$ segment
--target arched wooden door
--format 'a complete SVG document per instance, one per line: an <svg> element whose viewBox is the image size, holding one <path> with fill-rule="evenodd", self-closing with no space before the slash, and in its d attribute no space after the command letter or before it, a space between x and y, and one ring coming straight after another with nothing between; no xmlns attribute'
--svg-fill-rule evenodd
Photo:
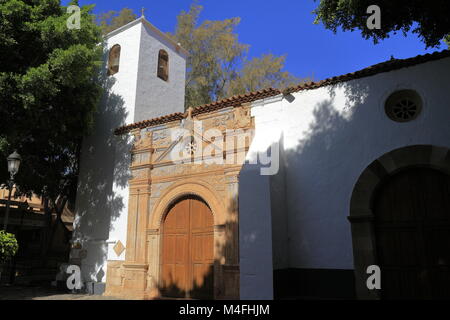
<svg viewBox="0 0 450 320"><path fill-rule="evenodd" d="M378 260L381 270L381 290L382 298L391 299L423 299L450 298L450 176L436 170L425 168L416 168L400 172L389 178L387 182L382 185L374 199L375 227Z"/></svg>
<svg viewBox="0 0 450 320"><path fill-rule="evenodd" d="M169 297L178 297L201 298L205 299L213 298L213 273L214 253L213 216L211 211L205 202L196 197L186 197L176 203L170 208L163 225L162 262L162 295Z"/></svg>

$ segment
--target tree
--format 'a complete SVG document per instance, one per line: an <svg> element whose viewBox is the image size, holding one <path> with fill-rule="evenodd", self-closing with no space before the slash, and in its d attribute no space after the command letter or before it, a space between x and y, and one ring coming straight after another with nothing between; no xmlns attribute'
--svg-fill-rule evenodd
<svg viewBox="0 0 450 320"><path fill-rule="evenodd" d="M278 88L300 83L301 80L282 70L284 66L285 56L278 57L271 54L265 55L251 59L246 58L249 46L238 41L238 35L234 32L240 21L240 18L233 18L220 21L213 21L207 20L199 25L198 20L203 7L194 3L188 12L182 11L178 17L175 32L169 35L189 52L187 64L186 97L186 106L194 106L203 104L229 96L270 87Z"/></svg>
<svg viewBox="0 0 450 320"><path fill-rule="evenodd" d="M22 163L19 172L15 177L17 193L29 195L33 193L45 199L47 216L52 209L57 209L58 220L67 201L75 196L78 170L78 158L82 139L92 126L94 113L101 93L101 87L97 78L98 69L101 64L102 50L100 29L94 22L94 17L91 13L93 6L85 6L80 9L80 29L68 28L67 22L72 13L67 13L67 8L60 6L59 0L37 1L13 0L2 0L0 5L0 71L0 182L5 183L8 178L6 158L15 148L22 156Z"/></svg>
<svg viewBox="0 0 450 320"><path fill-rule="evenodd" d="M322 22L326 28L336 32L340 26L344 31L359 29L363 37L367 39L372 38L375 43L390 36L391 32L402 32L406 35L408 31L418 34L427 47L434 47L439 46L440 42L445 36L450 34L450 1L446 0L379 0L375 2L371 0L320 0L318 7L315 11L316 17L316 23ZM381 29L372 29L367 28L367 20L371 14L366 13L369 6L376 4L381 8Z"/></svg>
<svg viewBox="0 0 450 320"><path fill-rule="evenodd" d="M122 26L127 24L132 21L134 21L137 17L137 15L133 13L133 10L128 8L123 8L120 12L114 11L109 11L105 13L100 14L97 18L97 22L101 28L103 34L107 34Z"/></svg>
<svg viewBox="0 0 450 320"><path fill-rule="evenodd" d="M272 54L265 54L260 58L256 57L246 62L241 70L239 70L236 77L230 81L228 93L230 95L241 94L246 92L250 92L270 87L282 89L294 84L298 84L301 80L295 77L287 71L280 71L283 69L286 56L281 56L277 57Z"/></svg>
<svg viewBox="0 0 450 320"><path fill-rule="evenodd" d="M3 230L0 230L0 266L8 261L17 253L18 249L18 244L16 239L14 235L9 233L7 233ZM0 272L1 274L1 269Z"/></svg>

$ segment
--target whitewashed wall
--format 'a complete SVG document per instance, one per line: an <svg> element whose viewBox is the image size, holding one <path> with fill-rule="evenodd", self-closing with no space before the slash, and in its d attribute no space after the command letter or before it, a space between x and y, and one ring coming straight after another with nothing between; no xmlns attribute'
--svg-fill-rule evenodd
<svg viewBox="0 0 450 320"><path fill-rule="evenodd" d="M425 144L450 147L450 57L440 60L331 86L294 93L295 100L291 102L281 96L255 103L251 113L255 117L256 133L248 157L253 158L257 152L266 150L272 141L282 140L283 148L281 164L284 169L280 171L284 178L272 177L272 181L284 181L275 185L277 192L272 191L270 203L280 200L284 192L287 210L272 209L272 235L267 233L252 247L241 233L240 244L241 261L255 261L254 265L245 264L241 273L255 276L267 274L267 269L258 266L260 248L256 248L261 242L270 243L268 237L272 236L274 268L353 269L353 261L350 224L347 219L353 186L362 172L370 163L389 151L408 145ZM415 120L405 123L394 122L385 115L384 102L391 93L400 89L415 89L421 96L424 103L421 115ZM255 292L262 291L258 284L241 287L241 294L248 298L259 297ZM246 217L255 214L245 206L240 206L240 228L248 228L242 223L251 223ZM257 185L265 180L264 176L251 176L252 181L244 181L243 185ZM288 251L287 260L280 259L277 253ZM266 229L266 223L258 221L262 231ZM240 189L240 199L246 191ZM267 281L266 286L271 287L272 283ZM255 203L262 200L254 198Z"/></svg>
<svg viewBox="0 0 450 320"><path fill-rule="evenodd" d="M125 30L106 39L104 59L106 62L109 50L114 44L119 44L121 48L119 72L111 77L106 77L106 63L104 67L103 80L105 92L97 111L94 128L91 134L84 139L81 157L80 175L76 203L76 215L74 226L73 242L81 242L82 250L72 250L71 257L81 259L81 268L83 281L104 282L106 277L106 260L124 260L124 252L119 258L112 249L118 239L125 245L126 241L127 209L128 203L128 187L126 181L128 175L129 157L129 144L113 134L114 129L124 124L133 122L134 115L141 28L141 24L134 24Z"/></svg>
<svg viewBox="0 0 450 320"><path fill-rule="evenodd" d="M186 57L181 50L176 50L173 44L156 32L145 23L142 26L139 66L136 96L136 110L134 120L136 122L153 118L177 112L184 112L185 94L186 64ZM158 54L161 49L167 51L169 58L169 77L167 82L157 77L158 59Z"/></svg>

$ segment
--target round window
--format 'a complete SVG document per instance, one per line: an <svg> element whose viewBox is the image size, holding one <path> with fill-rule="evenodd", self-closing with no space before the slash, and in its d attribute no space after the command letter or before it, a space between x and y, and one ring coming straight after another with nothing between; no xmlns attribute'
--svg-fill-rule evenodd
<svg viewBox="0 0 450 320"><path fill-rule="evenodd" d="M410 90L401 90L397 91L390 95L385 104L385 111L388 117L392 120L398 122L407 122L415 119L420 113L422 109L422 100L420 96L416 91Z"/></svg>

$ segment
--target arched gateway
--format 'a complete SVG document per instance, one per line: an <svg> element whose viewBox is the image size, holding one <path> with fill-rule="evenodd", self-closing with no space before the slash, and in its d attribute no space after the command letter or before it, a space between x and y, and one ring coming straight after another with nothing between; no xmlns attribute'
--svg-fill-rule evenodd
<svg viewBox="0 0 450 320"><path fill-rule="evenodd" d="M399 172L388 178L380 187L374 199L373 207L375 217L374 222L377 253L378 262L382 272L382 283L381 298L392 299L400 298L417 299L450 299L450 176L441 171L429 168L410 168Z"/></svg>
<svg viewBox="0 0 450 320"><path fill-rule="evenodd" d="M167 123L141 128L135 128L130 132L134 136L132 152L131 176L128 181L129 189L125 260L108 261L106 295L125 296L140 299L149 299L165 297L177 297L227 299L236 299L240 297L239 217L238 207L239 175L247 152L250 146L254 124L248 105L237 108L231 108L216 114L193 114L193 108L180 117L187 120L180 123L180 118L169 119ZM210 129L233 129L233 135L222 148L215 139L199 139L194 122L201 123L204 132ZM191 149L187 141L196 145L195 151ZM243 142L239 145L231 143L232 139ZM202 152L209 149L212 153Z"/></svg>
<svg viewBox="0 0 450 320"><path fill-rule="evenodd" d="M372 298L400 299L409 298L429 299L434 298L450 298L450 153L449 149L432 146L416 145L391 151L369 165L357 181L352 195L349 219L352 225L352 233L357 297L365 299ZM367 275L366 270L369 265L378 265L381 270L381 290L368 290L366 283Z"/></svg>
<svg viewBox="0 0 450 320"><path fill-rule="evenodd" d="M213 298L214 260L214 222L211 210L207 204L200 198L193 196L186 196L174 203L169 209L164 221L162 229L162 247L161 268L162 276L161 291L164 296L171 297L202 298Z"/></svg>

